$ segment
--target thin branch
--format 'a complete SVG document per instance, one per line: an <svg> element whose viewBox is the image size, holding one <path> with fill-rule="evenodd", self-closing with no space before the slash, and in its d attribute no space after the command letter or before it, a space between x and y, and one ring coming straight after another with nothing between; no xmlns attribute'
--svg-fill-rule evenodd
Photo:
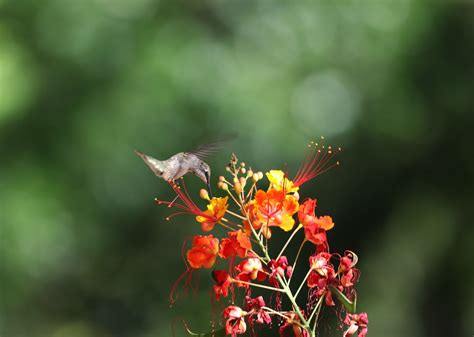
<svg viewBox="0 0 474 337"><path fill-rule="evenodd" d="M304 225L299 224L297 228L293 231L289 238L281 250L276 259L277 260L279 259L291 241L295 235L303 226Z"/></svg>

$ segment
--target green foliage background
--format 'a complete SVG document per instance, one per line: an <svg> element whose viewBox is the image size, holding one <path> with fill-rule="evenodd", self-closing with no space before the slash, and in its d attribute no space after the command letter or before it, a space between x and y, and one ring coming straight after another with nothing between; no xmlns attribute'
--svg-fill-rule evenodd
<svg viewBox="0 0 474 337"><path fill-rule="evenodd" d="M0 336L5 337L50 337L171 336L173 321L176 325L176 336L184 335L180 321L184 317L196 331L208 331L210 324L209 276L203 271L198 294L183 298L170 310L167 295L182 270L181 242L199 230L190 217L183 216L166 223L167 209L153 204L154 197L172 198L168 185L154 177L132 151L136 148L161 158L237 130L241 136L210 161L216 180L232 151L256 169L263 170L287 166L294 174L308 141L324 134L330 143L343 146L341 166L304 187L302 197L318 197L320 214L332 214L337 226L329 235L334 250L351 249L359 253L362 275L359 290L359 309L369 313L371 336L469 336L474 333L473 204L474 158L472 154L473 106L474 7L472 1L267 1L187 0L175 1L133 0L0 0ZM336 326L323 328L322 336L339 336L343 333ZM197 190L202 185L191 176L186 181Z"/></svg>

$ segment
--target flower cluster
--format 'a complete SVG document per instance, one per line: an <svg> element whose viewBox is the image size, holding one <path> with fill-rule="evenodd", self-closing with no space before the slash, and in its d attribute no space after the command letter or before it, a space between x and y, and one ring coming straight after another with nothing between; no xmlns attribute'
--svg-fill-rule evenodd
<svg viewBox="0 0 474 337"><path fill-rule="evenodd" d="M230 177L220 176L217 186L224 193L223 197L210 197L206 190L200 190L200 197L207 201L207 209L201 210L192 199L182 181L180 185L170 182L179 199L172 202L158 202L179 208L181 213L192 214L204 233L193 238L191 247L186 251L187 274L199 269L209 269L214 281L213 298L224 305L222 316L224 333L233 337L249 331L255 333L257 326L270 326L274 323L278 323L280 336L316 336L321 311L326 307L338 307L338 312L345 311L345 316L340 325L348 325L342 336L366 336L368 320L366 313L356 313L356 293L353 287L360 277L357 267L357 255L350 250L340 254L332 253L329 248L327 233L335 226L331 216L318 214L316 199L301 199L299 190L303 184L338 164L334 159L335 153L332 148L310 143L306 157L295 177L291 179L283 170L270 170L265 174L250 169L233 154L226 169ZM302 264L301 253L305 245L310 245L312 253L298 282L294 280L297 263ZM288 234L285 244L274 253L275 248L272 243L272 234L276 229ZM301 238L296 256L290 258L285 252L297 237ZM236 304L239 290L243 295L243 305ZM302 293L306 293L306 306L300 307ZM224 230L225 235L217 235L217 225ZM261 291L256 295L252 295L252 290Z"/></svg>

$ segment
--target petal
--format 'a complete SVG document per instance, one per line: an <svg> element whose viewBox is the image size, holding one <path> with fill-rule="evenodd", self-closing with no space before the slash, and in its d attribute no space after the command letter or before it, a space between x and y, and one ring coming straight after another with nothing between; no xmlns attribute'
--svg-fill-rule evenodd
<svg viewBox="0 0 474 337"><path fill-rule="evenodd" d="M279 227L285 231L290 231L293 227L295 223L295 221L291 215L287 214L284 214L282 218Z"/></svg>
<svg viewBox="0 0 474 337"><path fill-rule="evenodd" d="M323 217L318 217L317 222L320 228L322 228L327 231L328 230L332 229L334 226L334 224L332 218L329 216L321 216Z"/></svg>

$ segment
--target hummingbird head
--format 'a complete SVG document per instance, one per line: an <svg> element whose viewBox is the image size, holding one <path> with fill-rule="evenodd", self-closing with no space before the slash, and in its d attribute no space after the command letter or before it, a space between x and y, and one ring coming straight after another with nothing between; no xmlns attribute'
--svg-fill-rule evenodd
<svg viewBox="0 0 474 337"><path fill-rule="evenodd" d="M195 170L193 171L195 175L199 178L205 183L206 183L210 196L212 197L211 187L210 186L210 182L211 170L209 165L203 161L200 161Z"/></svg>

